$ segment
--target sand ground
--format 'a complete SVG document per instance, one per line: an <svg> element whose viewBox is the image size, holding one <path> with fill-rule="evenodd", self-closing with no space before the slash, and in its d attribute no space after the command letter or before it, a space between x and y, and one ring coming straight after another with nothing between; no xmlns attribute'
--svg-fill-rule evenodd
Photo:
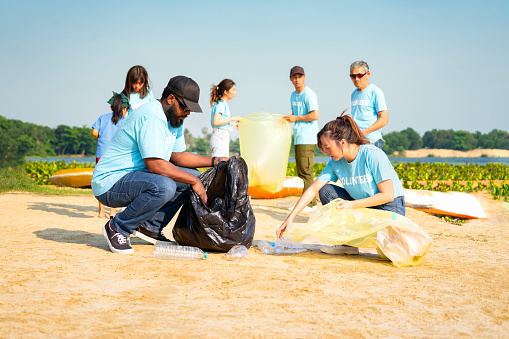
<svg viewBox="0 0 509 339"><path fill-rule="evenodd" d="M250 249L247 257L239 262L228 262L223 254L212 254L207 260L197 261L154 260L151 245L134 237L132 241L135 253L131 255L118 255L110 252L100 230L106 221L97 217L96 200L91 196L72 196L64 197L11 193L0 195L1 258L0 267L0 337L176 337L275 337L279 338L438 337L479 337L496 338L509 337L509 293L508 204L490 200L487 194L475 194L486 209L489 219L471 221L462 226L452 225L427 214L409 209L406 214L434 238L434 246L419 266L398 268L365 250L358 256L339 256L310 252L277 256L267 256ZM255 240L273 240L275 230L286 217L287 210L279 205L283 202L295 203L297 196L285 199L252 201L257 220ZM296 222L305 222L308 218L300 217Z"/></svg>

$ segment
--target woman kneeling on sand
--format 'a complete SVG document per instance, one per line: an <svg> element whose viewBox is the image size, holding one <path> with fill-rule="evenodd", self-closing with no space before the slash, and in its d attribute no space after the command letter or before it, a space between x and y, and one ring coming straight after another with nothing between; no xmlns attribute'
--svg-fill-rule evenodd
<svg viewBox="0 0 509 339"><path fill-rule="evenodd" d="M404 190L397 174L385 153L380 149L370 144L351 116L343 114L336 119L327 123L317 135L318 146L321 151L332 158L312 185L304 192L292 211L276 232L277 238L282 239L284 232L290 228L294 219L318 193L323 206L338 198L342 199L336 208L341 209L365 207L390 211L405 216ZM358 249L353 247L335 245L332 253L358 254ZM335 182L339 180L343 187L328 182Z"/></svg>

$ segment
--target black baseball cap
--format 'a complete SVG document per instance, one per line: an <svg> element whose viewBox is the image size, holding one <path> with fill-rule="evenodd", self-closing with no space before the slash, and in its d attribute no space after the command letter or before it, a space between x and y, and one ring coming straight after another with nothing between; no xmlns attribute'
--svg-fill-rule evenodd
<svg viewBox="0 0 509 339"><path fill-rule="evenodd" d="M291 69L290 74L290 76L292 76L296 74L300 74L305 75L304 69L300 66L295 66Z"/></svg>
<svg viewBox="0 0 509 339"><path fill-rule="evenodd" d="M181 97L191 112L197 112L201 113L203 112L198 102L199 101L200 89L198 84L192 79L188 77L184 76L175 76L169 80L168 84L164 90L164 92L168 91L172 93L177 96Z"/></svg>

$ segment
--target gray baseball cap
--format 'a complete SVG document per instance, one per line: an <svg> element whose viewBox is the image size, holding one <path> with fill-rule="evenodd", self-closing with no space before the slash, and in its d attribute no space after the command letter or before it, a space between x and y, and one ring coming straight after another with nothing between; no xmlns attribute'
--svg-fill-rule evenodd
<svg viewBox="0 0 509 339"><path fill-rule="evenodd" d="M290 76L292 76L296 74L300 74L305 75L304 69L300 66L295 66L291 69L290 74Z"/></svg>

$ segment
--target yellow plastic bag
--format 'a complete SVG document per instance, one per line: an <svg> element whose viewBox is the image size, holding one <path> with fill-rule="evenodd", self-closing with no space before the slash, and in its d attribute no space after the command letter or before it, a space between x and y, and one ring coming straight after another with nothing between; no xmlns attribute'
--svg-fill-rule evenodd
<svg viewBox="0 0 509 339"><path fill-rule="evenodd" d="M336 210L337 203L342 199L336 199L315 212L308 222L299 226L286 236L293 241L299 242L310 236L327 243L334 245L346 245L365 248L376 248L378 253L386 256L395 266L404 266L417 265L428 252L432 244L432 239L416 224L408 218L392 212L368 208Z"/></svg>
<svg viewBox="0 0 509 339"><path fill-rule="evenodd" d="M263 189L272 193L280 191L283 187L283 183L286 175L288 159L291 145L291 126L289 122L284 119L282 115L265 112L255 112L242 119L239 123L239 134L241 155L248 166L248 171L249 185Z"/></svg>

